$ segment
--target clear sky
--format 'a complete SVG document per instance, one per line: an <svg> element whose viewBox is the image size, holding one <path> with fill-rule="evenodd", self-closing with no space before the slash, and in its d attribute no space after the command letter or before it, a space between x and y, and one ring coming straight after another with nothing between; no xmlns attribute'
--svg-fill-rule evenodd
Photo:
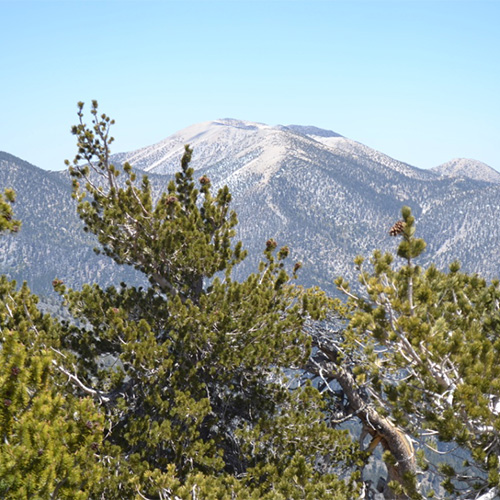
<svg viewBox="0 0 500 500"><path fill-rule="evenodd" d="M313 125L334 131L423 169L432 167L456 157L477 158L500 171L500 1L422 0L327 0L179 1L65 0L54 1L0 0L0 149L46 169L61 170L64 159L75 156L74 139L68 130L76 121L76 102L98 99L101 110L116 119L114 152L127 151L150 145L193 123L228 117L267 123Z"/></svg>

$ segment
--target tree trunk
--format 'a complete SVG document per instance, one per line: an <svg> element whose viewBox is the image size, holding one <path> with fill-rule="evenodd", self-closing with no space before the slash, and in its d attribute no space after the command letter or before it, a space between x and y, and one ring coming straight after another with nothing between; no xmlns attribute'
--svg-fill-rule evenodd
<svg viewBox="0 0 500 500"><path fill-rule="evenodd" d="M363 426L362 442L367 435L371 436L371 441L367 449L371 452L379 445L391 454L393 461L385 464L388 472L388 477L379 479L378 491L384 494L384 498L388 500L405 500L422 498L417 489L415 480L416 468L416 459L412 443L408 436L400 429L386 418L378 413L360 392L352 374L337 363L337 350L332 346L316 340L315 345L317 349L306 369L311 373L321 377L326 383L336 380L341 387L347 402L343 410L346 415L351 415L358 418ZM405 493L397 495L388 485L393 481L399 483L404 489Z"/></svg>
<svg viewBox="0 0 500 500"><path fill-rule="evenodd" d="M402 430L380 414L364 401L356 387L356 384L352 375L341 367L336 367L336 372L331 374L341 387L347 399L349 413L357 416L361 421L364 429L372 438L369 448L371 452L379 443L384 450L390 452L394 460L394 464L386 463L388 474L387 480L381 487L384 498L392 500L404 500L418 497L418 493L411 479L416 475L416 463L414 451L411 441ZM392 481L399 482L409 494L396 495L387 484Z"/></svg>

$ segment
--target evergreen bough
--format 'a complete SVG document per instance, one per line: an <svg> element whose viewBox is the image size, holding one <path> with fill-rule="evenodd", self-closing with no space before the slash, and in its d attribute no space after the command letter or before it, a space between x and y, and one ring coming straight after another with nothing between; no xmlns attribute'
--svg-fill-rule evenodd
<svg viewBox="0 0 500 500"><path fill-rule="evenodd" d="M310 367L313 374L318 374L318 365L324 368L323 376L328 382L337 381L347 402L347 416L357 417L363 425L362 442L369 436L370 442L364 448L371 453L380 444L388 472L388 482L380 488L387 498L423 498L418 478L424 471L441 478L444 489L453 498L489 498L499 492L500 419L500 286L497 280L488 283L478 275L462 273L457 262L452 263L446 273L433 265L423 268L414 263L425 249L425 241L415 237L415 220L409 207L403 207L401 220L391 228L391 235L401 238L396 253L401 260L397 261L392 254L375 251L367 265L362 257L356 259L360 283L356 290L352 290L344 279L337 279L337 285L347 298L345 303L338 302L334 309L335 327L313 337L317 349ZM458 465L434 453L432 463L417 448L436 450L436 441L450 442L468 453L469 461Z"/></svg>
<svg viewBox="0 0 500 500"><path fill-rule="evenodd" d="M75 198L86 229L96 235L101 251L120 264L132 266L144 276L144 286L119 285L105 289L90 283L77 292L55 278L53 282L74 318L64 323L40 312L30 290L0 276L0 497L8 499L310 499L350 499L368 493L369 485L360 483L363 466L380 444L388 477L377 486L387 499L418 499L439 493L421 489L420 476L423 472L441 477L445 494L453 498L490 498L499 492L500 420L500 283L461 272L459 263L452 263L446 272L431 265L424 269L414 263L425 249L425 241L415 237L415 219L407 206L389 234L401 238L395 255L375 251L368 264L359 256L360 285L353 291L343 279L336 280L347 301L330 301L318 290L303 290L292 283L301 263L286 271L287 249L269 238L258 270L240 282L232 280L232 269L246 257L241 244L233 242L237 217L230 209L231 195L226 187L213 194L208 176L195 180L190 163L193 150L186 146L179 171L159 198L154 201L147 176L138 182L130 164L119 168L110 163L111 118L99 113L95 100L91 107L92 126L83 123L83 103L79 103L79 124L73 128L79 151L70 166ZM435 446L436 440L453 443L469 454L464 464L430 462L418 448ZM7 189L0 196L0 232L18 232L21 223L13 217L14 191ZM360 453L348 434L331 427L355 418L361 422ZM317 378L322 395L310 382ZM333 324L324 320L329 309Z"/></svg>

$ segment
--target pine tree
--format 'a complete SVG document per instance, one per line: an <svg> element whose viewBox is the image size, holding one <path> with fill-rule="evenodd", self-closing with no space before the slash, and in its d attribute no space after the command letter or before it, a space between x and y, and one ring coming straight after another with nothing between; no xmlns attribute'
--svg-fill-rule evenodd
<svg viewBox="0 0 500 500"><path fill-rule="evenodd" d="M310 339L304 331L305 320L322 316L327 301L322 293L293 286L293 278L284 267L289 251L268 240L259 270L241 282L232 280L232 270L246 255L240 243L233 244L236 215L229 208L231 197L226 186L212 195L210 179L203 175L196 184L190 163L192 151L186 146L180 170L157 201L153 200L147 176L139 184L130 165L125 164L121 170L110 163L110 128L114 121L105 115L99 115L96 101L92 102L92 126L84 124L83 103L79 103L79 124L72 128L78 142L78 153L70 167L79 213L87 229L98 237L101 251L120 264L134 266L150 283L138 288L124 283L104 290L93 284L75 292L57 280L54 287L65 299L76 321L62 341L65 350L75 355L59 359L59 367L73 382L75 396L91 395L105 415L105 433L100 459L108 464L108 477L94 493L107 498L194 498L331 499L352 498L357 485L336 475L356 457L355 447L346 433L327 426L324 404L317 390L310 385L294 390L293 370L302 368L310 355Z"/></svg>
<svg viewBox="0 0 500 500"><path fill-rule="evenodd" d="M11 189L5 189L3 196L0 192L0 233L7 231L8 232L17 232L20 227L20 222L13 219L13 214L12 205L15 201L15 192Z"/></svg>
<svg viewBox="0 0 500 500"><path fill-rule="evenodd" d="M93 481L99 481L100 467L96 453L101 441L103 421L90 398L79 399L64 394L65 381L54 367L54 351L57 347L57 339L61 336L60 325L49 316L41 314L37 307L37 298L30 293L25 284L17 291L15 282L9 282L5 276L0 276L0 497L4 499L85 499L89 497ZM11 204L15 197L12 191L7 191L5 200L0 194L0 230L16 232L21 224L13 218Z"/></svg>
<svg viewBox="0 0 500 500"><path fill-rule="evenodd" d="M442 477L445 491L454 498L471 498L498 493L500 443L499 439L500 419L499 395L500 387L499 341L500 325L500 286L498 280L488 284L482 277L461 272L458 262L452 263L446 273L431 265L424 269L414 263L425 249L425 241L415 237L415 221L408 207L404 207L397 231L392 228L390 233L401 239L396 254L404 263L398 266L393 255L376 251L367 266L361 257L356 262L360 270L360 291L353 290L340 278L336 284L347 297L347 302L336 306L336 330L321 331L314 336L318 351L311 363L311 370L316 373L321 365L329 381L338 381L349 404L347 413L360 419L365 431L361 437L370 436L369 452L380 444L384 451L389 483L384 489L386 498L422 498L418 486L418 473L428 468L430 474ZM448 462L438 466L425 460L423 452L414 452L414 446L434 448L436 440L453 443L469 452L469 461L462 466L454 467Z"/></svg>

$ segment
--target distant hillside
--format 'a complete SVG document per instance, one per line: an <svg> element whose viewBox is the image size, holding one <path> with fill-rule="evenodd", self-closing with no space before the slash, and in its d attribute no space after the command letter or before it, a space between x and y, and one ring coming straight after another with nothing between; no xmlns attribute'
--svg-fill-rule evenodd
<svg viewBox="0 0 500 500"><path fill-rule="evenodd" d="M189 143L194 149L192 165L199 176L208 175L215 188L228 184L233 197L233 208L237 211L240 222L238 236L252 255L239 270L240 276L254 270L269 236L291 249L291 262L303 261L300 283L319 286L334 291L333 281L339 274L353 280L355 273L353 259L358 253L368 257L375 248L394 250L398 243L388 235L389 228L398 219L402 205L409 205L417 216L418 231L429 244L421 262L433 260L442 268L457 258L466 270L480 272L488 277L500 276L500 186L495 182L459 177L445 177L440 173L416 168L331 131L293 125L273 127L263 124L227 119L193 125L152 146L112 156L115 163L131 162L134 167L147 171L156 194L165 189L178 167L185 143ZM15 215L24 221L20 234L0 239L0 270L17 279L27 277L36 291L45 293L56 276L74 285L95 281L117 284L125 278L130 279L131 270L110 265L109 259L93 254L94 239L82 232L70 194L69 180L66 172L46 172L3 152L0 156L0 188L13 187L18 193Z"/></svg>
<svg viewBox="0 0 500 500"><path fill-rule="evenodd" d="M71 197L71 185L67 173L45 171L9 154L0 152L0 190L10 186L17 192L17 198L14 206L15 216L23 221L19 234L0 236L0 272L8 275L20 283L27 280L32 289L41 294L47 294L52 290L51 283L55 277L62 279L68 284L78 286L93 279L104 284L118 283L128 273L112 263L105 257L96 255L93 250L95 243L94 238L83 232L83 225L77 216L75 203Z"/></svg>
<svg viewBox="0 0 500 500"><path fill-rule="evenodd" d="M433 171L441 175L449 177L460 177L495 183L500 183L500 173L484 163L473 159L457 158L433 168Z"/></svg>

